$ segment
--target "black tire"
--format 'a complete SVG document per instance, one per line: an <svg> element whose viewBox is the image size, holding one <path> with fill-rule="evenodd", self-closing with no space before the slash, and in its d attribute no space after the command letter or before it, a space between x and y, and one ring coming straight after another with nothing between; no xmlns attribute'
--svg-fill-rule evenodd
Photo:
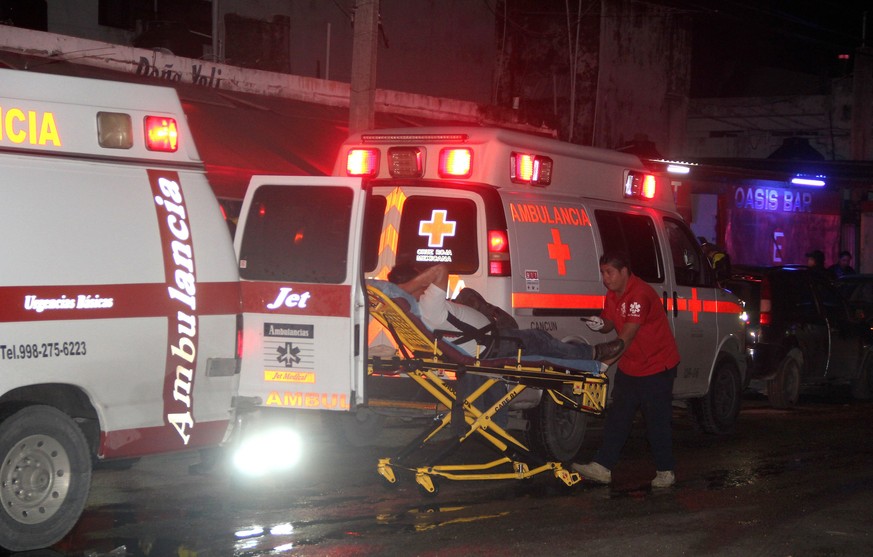
<svg viewBox="0 0 873 557"><path fill-rule="evenodd" d="M725 434L730 433L735 425L740 410L742 393L740 375L738 369L732 360L726 358L719 361L716 365L708 393L702 397L690 401L692 413L702 431L712 434Z"/></svg>
<svg viewBox="0 0 873 557"><path fill-rule="evenodd" d="M66 414L50 406L34 405L18 410L0 423L0 501L0 545L14 552L44 548L62 539L76 524L87 501L91 479L91 460L88 444L79 426Z"/></svg>
<svg viewBox="0 0 873 557"><path fill-rule="evenodd" d="M565 408L555 403L549 395L544 392L540 404L534 408L524 411L530 426L527 432L527 440L533 452L547 461L554 461L565 462L573 460L581 448L586 435L589 416L585 413Z"/></svg>
<svg viewBox="0 0 873 557"><path fill-rule="evenodd" d="M853 382L851 393L853 398L857 400L870 400L873 396L873 352L866 350L864 356L858 376Z"/></svg>
<svg viewBox="0 0 873 557"><path fill-rule="evenodd" d="M365 447L375 445L385 427L386 416L372 411L367 408L359 408L354 412L327 412L325 417L330 421L336 440L344 446L359 447Z"/></svg>
<svg viewBox="0 0 873 557"><path fill-rule="evenodd" d="M795 406L799 400L801 371L800 363L793 356L787 356L779 365L778 371L774 377L768 381L767 388L768 399L772 407L778 409L787 409Z"/></svg>

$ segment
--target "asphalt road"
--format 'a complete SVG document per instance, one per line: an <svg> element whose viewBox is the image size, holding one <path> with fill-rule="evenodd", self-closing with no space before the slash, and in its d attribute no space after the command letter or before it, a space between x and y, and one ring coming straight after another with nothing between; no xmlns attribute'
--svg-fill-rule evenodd
<svg viewBox="0 0 873 557"><path fill-rule="evenodd" d="M863 556L873 552L873 405L838 397L806 397L795 410L771 410L763 399L746 399L736 431L730 436L709 436L696 432L678 409L674 426L678 484L673 488L653 492L647 484L654 474L642 429L637 430L627 445L610 487L582 484L568 488L546 473L530 481L442 482L437 497L423 498L412 478L402 478L397 487L388 490L374 472L377 458L391 455L418 430L420 424L400 424L384 433L377 447L342 447L331 440L318 420L310 424L312 448L297 472L252 482L235 479L220 465L205 475L188 473L198 455L188 454L143 459L128 470L97 470L87 508L75 531L45 555L100 556L134 556L389 555L459 556L526 555L644 556L648 555L779 556ZM600 431L594 424L581 456L589 459L598 445ZM487 456L479 447L464 447L468 457Z"/></svg>

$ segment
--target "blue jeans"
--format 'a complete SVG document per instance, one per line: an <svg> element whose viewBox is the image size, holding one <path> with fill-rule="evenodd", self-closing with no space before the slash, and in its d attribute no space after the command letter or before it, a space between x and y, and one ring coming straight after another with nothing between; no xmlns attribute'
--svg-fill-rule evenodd
<svg viewBox="0 0 873 557"><path fill-rule="evenodd" d="M545 331L538 329L500 329L500 336L519 338L523 344L523 355L535 355L565 359L591 360L593 355L593 348L587 344L574 344L561 341ZM495 353L489 357L514 357L517 353L517 345L514 341L502 339Z"/></svg>
<svg viewBox="0 0 873 557"><path fill-rule="evenodd" d="M677 368L673 367L657 374L639 377L627 375L619 369L615 376L612 397L612 404L608 407L604 427L604 442L593 460L611 470L619 460L619 456L631 432L635 415L638 409L642 409L648 439L658 471L674 471L675 463L672 451L672 390Z"/></svg>

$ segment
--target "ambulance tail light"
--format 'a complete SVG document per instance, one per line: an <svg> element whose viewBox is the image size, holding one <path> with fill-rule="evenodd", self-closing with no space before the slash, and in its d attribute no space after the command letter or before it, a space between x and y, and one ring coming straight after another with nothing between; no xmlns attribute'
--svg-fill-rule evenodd
<svg viewBox="0 0 873 557"><path fill-rule="evenodd" d="M422 150L416 147L393 147L388 149L389 171L392 177L399 178L420 178L423 174L423 160L424 158Z"/></svg>
<svg viewBox="0 0 873 557"><path fill-rule="evenodd" d="M440 178L469 178L472 173L472 150L468 148L447 148L440 151L438 170Z"/></svg>
<svg viewBox="0 0 873 557"><path fill-rule="evenodd" d="M654 175L639 173L631 171L627 176L624 187L624 196L629 198L648 199L654 198L656 193L656 180Z"/></svg>
<svg viewBox="0 0 873 557"><path fill-rule="evenodd" d="M553 161L548 157L519 153L512 153L510 159L510 177L512 182L522 184L528 184L536 186L545 186L551 184L551 178L553 165Z"/></svg>
<svg viewBox="0 0 873 557"><path fill-rule="evenodd" d="M354 177L373 177L377 175L379 170L379 161L380 153L378 149L350 149L347 156L347 165L346 170L348 175Z"/></svg>
<svg viewBox="0 0 873 557"><path fill-rule="evenodd" d="M760 288L759 325L768 325L772 323L772 302L771 285L770 280L765 276L760 283Z"/></svg>
<svg viewBox="0 0 873 557"><path fill-rule="evenodd" d="M243 342L244 338L243 331L243 317L241 314L237 314L236 323L236 357L238 360L242 360L243 354Z"/></svg>
<svg viewBox="0 0 873 557"><path fill-rule="evenodd" d="M488 230L488 263L489 267L488 272L489 276L511 276L511 270L508 241L508 236L506 230Z"/></svg>
<svg viewBox="0 0 873 557"><path fill-rule="evenodd" d="M166 117L154 116L145 116L145 123L146 143L147 149L152 151L169 152L175 152L178 148L178 129L175 119Z"/></svg>

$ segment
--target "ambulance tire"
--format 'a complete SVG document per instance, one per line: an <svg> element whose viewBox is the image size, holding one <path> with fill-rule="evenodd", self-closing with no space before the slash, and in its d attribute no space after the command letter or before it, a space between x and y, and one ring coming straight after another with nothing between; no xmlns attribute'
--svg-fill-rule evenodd
<svg viewBox="0 0 873 557"><path fill-rule="evenodd" d="M859 400L870 400L873 396L873 352L867 350L864 355L858 376L853 382L851 388L851 394L854 399Z"/></svg>
<svg viewBox="0 0 873 557"><path fill-rule="evenodd" d="M358 448L372 446L376 444L385 427L386 416L375 412L367 408L360 408L353 412L326 412L325 416L329 421L335 438L341 445Z"/></svg>
<svg viewBox="0 0 873 557"><path fill-rule="evenodd" d="M787 409L795 406L799 399L801 375L801 364L794 356L788 355L780 364L774 377L767 382L767 395L771 406L776 409Z"/></svg>
<svg viewBox="0 0 873 557"><path fill-rule="evenodd" d="M692 415L700 429L705 433L721 435L732 432L739 414L742 398L741 380L739 371L735 363L727 358L723 358L716 365L708 393L702 397L690 400L690 407Z"/></svg>
<svg viewBox="0 0 873 557"><path fill-rule="evenodd" d="M535 454L548 461L568 462L574 459L582 446L587 430L589 416L584 413L564 408L553 401L551 397L544 393L539 404L535 407L525 411L525 416L529 422L529 427L526 433L526 440Z"/></svg>
<svg viewBox="0 0 873 557"><path fill-rule="evenodd" d="M0 545L9 550L20 551L44 548L61 540L76 524L86 503L90 487L92 470L89 446L80 428L70 416L50 406L32 405L12 411L0 426L0 486L16 485L16 489L0 488Z"/></svg>

